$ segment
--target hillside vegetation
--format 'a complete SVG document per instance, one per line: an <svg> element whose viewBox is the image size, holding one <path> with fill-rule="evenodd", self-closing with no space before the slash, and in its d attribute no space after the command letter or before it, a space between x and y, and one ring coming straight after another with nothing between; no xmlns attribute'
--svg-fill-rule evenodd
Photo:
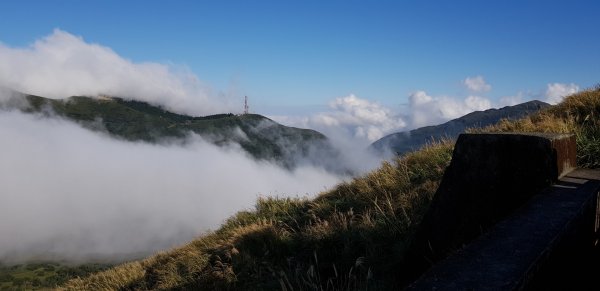
<svg viewBox="0 0 600 291"><path fill-rule="evenodd" d="M91 263L80 265L74 265L52 262L31 262L26 264L6 265L0 264L0 290L30 290L47 289L62 284L71 279L76 277L85 276L91 273L101 271L109 268L110 266L106 264L95 263Z"/></svg>
<svg viewBox="0 0 600 291"><path fill-rule="evenodd" d="M441 141L382 164L379 169L322 193L312 199L260 198L253 211L241 211L226 221L218 230L206 234L184 246L138 261L130 262L90 276L69 281L61 289L70 290L136 290L159 289L216 290L386 290L402 287L404 271L411 267L403 264L404 254L413 234L429 204L452 154L453 141ZM471 131L574 132L577 136L579 166L600 167L600 87L567 97L561 104L516 121L503 121L494 126Z"/></svg>
<svg viewBox="0 0 600 291"><path fill-rule="evenodd" d="M24 112L57 115L77 122L90 129L106 132L113 136L131 141L162 142L181 142L192 133L198 134L204 139L217 145L237 144L254 158L258 159L274 161L288 168L294 168L300 160L321 166L325 166L320 158L324 156L335 157L336 153L325 136L317 131L284 126L260 115L254 114L235 115L230 113L198 117L176 114L143 102L110 97L96 98L77 96L64 99L52 99L30 95L24 95L28 102L27 106L23 107Z"/></svg>

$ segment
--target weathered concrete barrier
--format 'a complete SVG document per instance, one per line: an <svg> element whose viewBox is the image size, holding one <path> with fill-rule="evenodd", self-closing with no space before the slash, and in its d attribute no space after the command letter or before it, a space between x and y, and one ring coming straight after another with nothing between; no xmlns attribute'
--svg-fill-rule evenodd
<svg viewBox="0 0 600 291"><path fill-rule="evenodd" d="M523 134L466 134L459 136L451 163L446 172L429 210L426 214L414 241L409 262L414 263L415 274L435 265L408 288L416 290L513 290L522 288L535 280L531 279L538 273L549 254L555 251L562 242L569 241L568 237L579 236L581 221L595 221L585 217L595 214L596 197L600 186L600 172L575 170L575 140L573 135ZM449 254L453 255L437 264ZM594 234L590 227L588 232Z"/></svg>
<svg viewBox="0 0 600 291"><path fill-rule="evenodd" d="M575 170L562 178L555 184L534 197L525 205L482 236L444 260L435 265L407 289L412 290L595 290L600 283L596 282L598 274L585 274L585 272L598 272L598 261L594 261L594 234L597 195L600 190L600 171L582 170ZM592 267L585 266L585 259L593 263Z"/></svg>
<svg viewBox="0 0 600 291"><path fill-rule="evenodd" d="M423 262L435 262L479 235L540 191L574 168L576 163L574 135L559 134L555 135L543 134L461 134L457 141L451 162L416 235L412 254L423 258Z"/></svg>

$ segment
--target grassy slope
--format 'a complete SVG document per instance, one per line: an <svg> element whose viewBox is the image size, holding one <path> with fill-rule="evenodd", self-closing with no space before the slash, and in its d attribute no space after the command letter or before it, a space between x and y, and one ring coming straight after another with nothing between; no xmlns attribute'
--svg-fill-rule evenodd
<svg viewBox="0 0 600 291"><path fill-rule="evenodd" d="M73 97L63 100L56 100L35 96L28 95L27 99L31 105L26 111L33 112L40 112L49 111L81 123L87 127L98 130L104 130L113 135L131 141L146 141L153 142L167 138L177 139L185 137L189 132L193 132L216 144L235 142L254 157L260 159L276 160L286 166L293 167L296 156L305 156L313 147L333 151L329 147L325 136L313 130L288 127L279 124L261 115L249 114L245 115L223 114L201 117L194 117L172 113L143 102L129 101L117 98L107 99L98 99L86 97Z"/></svg>
<svg viewBox="0 0 600 291"><path fill-rule="evenodd" d="M398 279L402 279L404 250L425 211L451 157L452 141L431 145L382 165L379 169L321 194L312 200L268 198L258 200L254 211L242 211L231 218L217 231L204 235L184 246L154 256L144 260L127 263L82 279L74 279L64 285L63 289L201 289L209 290L218 289L242 290L281 289L286 290L321 289L325 290L386 289L394 287ZM577 134L579 166L600 167L600 87L568 97L559 105L518 121L505 121L481 131L516 131L573 132Z"/></svg>
<svg viewBox="0 0 600 291"><path fill-rule="evenodd" d="M22 264L7 266L0 265L0 290L34 290L48 288L54 288L58 285L62 284L70 279L87 275L91 273L101 271L109 268L109 265L100 264L66 265L58 263L29 263L27 264Z"/></svg>

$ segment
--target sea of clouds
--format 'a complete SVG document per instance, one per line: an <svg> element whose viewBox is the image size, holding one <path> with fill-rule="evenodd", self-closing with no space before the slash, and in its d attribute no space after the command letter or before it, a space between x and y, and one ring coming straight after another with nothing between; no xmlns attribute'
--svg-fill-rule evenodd
<svg viewBox="0 0 600 291"><path fill-rule="evenodd" d="M237 146L218 147L192 134L187 143L171 143L167 141L155 144L121 141L102 133L89 131L78 124L56 117L23 113L15 108L27 104L14 104L14 93L3 89L0 95L0 261L48 258L82 260L92 258L123 259L144 255L175 245L181 244L206 231L217 227L230 215L242 209L250 209L259 196L312 196L348 178L308 164L289 171L269 162L254 160ZM10 47L0 43L0 87L52 98L63 98L76 95L94 96L105 95L117 96L148 102L182 114L201 115L236 111L237 103L212 92L210 87L185 68L153 62L137 63L122 57L107 46L86 42L82 37L57 29L26 47ZM461 97L432 96L423 90L411 93L403 110L387 107L377 102L352 95L332 98L328 110L307 116L272 116L283 124L316 129L328 135L348 164L360 173L376 167L382 160L364 149L372 142L390 133L448 121L473 111L523 102L531 96L519 93L493 102L485 95L493 89L481 75L461 81L470 94ZM551 103L559 102L563 97L579 90L576 84L550 83L542 96Z"/></svg>

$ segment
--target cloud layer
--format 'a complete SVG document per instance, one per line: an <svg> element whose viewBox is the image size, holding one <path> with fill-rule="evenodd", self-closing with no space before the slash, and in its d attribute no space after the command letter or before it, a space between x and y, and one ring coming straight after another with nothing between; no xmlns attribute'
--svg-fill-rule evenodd
<svg viewBox="0 0 600 291"><path fill-rule="evenodd" d="M398 115L394 114L392 110L375 102L359 98L353 94L343 97L335 98L329 105L330 111L321 112L308 116L295 117L291 116L270 116L275 120L283 124L299 127L312 128L325 134L339 151L343 162L347 168L353 169L357 173L362 173L371 170L379 165L381 161L381 157L367 150L368 146L373 142L389 133L401 130L406 126L404 119Z"/></svg>
<svg viewBox="0 0 600 291"><path fill-rule="evenodd" d="M342 126L351 130L355 137L368 140L372 142L382 137L391 131L403 128L407 124L399 117L394 115L391 110L377 103L356 97L352 94L348 96L337 98L330 103L330 107L332 111L317 114L311 118L311 123L326 126Z"/></svg>
<svg viewBox="0 0 600 291"><path fill-rule="evenodd" d="M579 92L579 86L573 83L568 84L558 83L551 83L547 84L547 88L545 93L546 101L551 104L556 104L560 102L565 97L573 94Z"/></svg>
<svg viewBox="0 0 600 291"><path fill-rule="evenodd" d="M463 83L467 89L473 92L480 93L487 92L491 90L491 85L487 84L482 76L477 76L475 77L467 77L464 81L463 79Z"/></svg>
<svg viewBox="0 0 600 291"><path fill-rule="evenodd" d="M122 259L132 255L141 255L184 242L210 228L215 228L232 213L252 206L259 195L297 196L317 193L341 181L341 178L315 168L303 167L291 172L268 163L254 161L234 147L222 149L196 138L186 146L168 145L156 145L118 141L87 130L67 121L0 110L0 139L2 143L0 153L0 186L0 260L15 260L27 258L41 258L84 259L90 257L110 258L114 256Z"/></svg>
<svg viewBox="0 0 600 291"><path fill-rule="evenodd" d="M152 62L136 63L123 58L109 48L98 44L87 43L82 38L56 28L52 34L37 41L27 48L13 48L0 44L0 85L32 94L55 98L63 98L76 95L97 96L101 94L130 98L163 106L167 109L181 113L195 115L205 115L233 111L228 100L221 100L211 96L209 87L204 84L189 70Z"/></svg>
<svg viewBox="0 0 600 291"><path fill-rule="evenodd" d="M313 128L334 137L346 134L345 142L354 137L355 142L365 145L373 142L390 133L407 130L430 125L438 124L464 115L477 110L485 110L492 107L492 103L489 99L473 95L468 96L463 99L445 96L437 97L430 96L424 91L418 91L409 95L409 103L405 112L389 108L375 102L360 98L352 94L348 96L336 98L331 102L329 111L317 113L311 116L295 118L284 116L278 116L272 117L283 123L296 126Z"/></svg>
<svg viewBox="0 0 600 291"><path fill-rule="evenodd" d="M464 99L460 99L447 97L434 97L430 96L424 91L419 91L412 93L409 97L409 107L411 119L411 127L416 128L429 125L438 124L464 115L474 111L485 110L491 108L492 104L488 99L476 96L469 96Z"/></svg>
<svg viewBox="0 0 600 291"><path fill-rule="evenodd" d="M330 104L330 110L303 117L273 116L273 119L285 124L316 129L330 136L340 145L351 142L360 145L365 146L390 133L405 131L425 126L440 124L465 115L472 112L514 105L535 99L539 99L554 104L560 102L564 97L579 91L577 84L549 83L545 92L536 94L519 92L511 96L503 96L495 102L491 99L477 94L489 92L492 87L481 75L475 77L467 77L462 84L472 93L465 97L451 96L432 96L423 90L415 91L408 96L408 105L402 110L394 110L372 101L360 98L352 94L348 96L334 99Z"/></svg>

